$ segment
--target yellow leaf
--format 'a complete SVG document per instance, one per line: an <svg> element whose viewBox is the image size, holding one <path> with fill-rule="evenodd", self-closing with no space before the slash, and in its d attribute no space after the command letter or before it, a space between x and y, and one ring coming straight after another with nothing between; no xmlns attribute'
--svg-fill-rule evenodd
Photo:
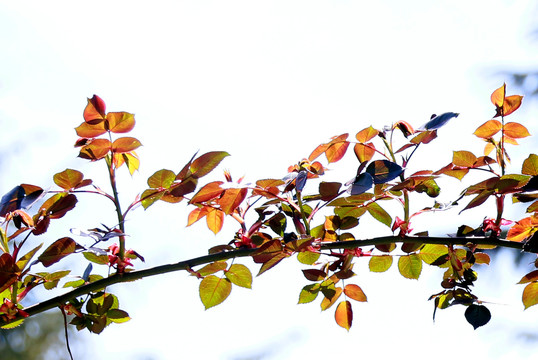
<svg viewBox="0 0 538 360"><path fill-rule="evenodd" d="M201 300L206 310L221 303L228 297L231 292L231 282L226 278L220 278L213 275L209 275L204 278L200 283L199 292Z"/></svg>
<svg viewBox="0 0 538 360"><path fill-rule="evenodd" d="M352 325L353 315L351 303L348 301L344 301L340 302L336 310L335 315L335 319L338 325L344 328L349 331Z"/></svg>
<svg viewBox="0 0 538 360"><path fill-rule="evenodd" d="M538 303L538 282L530 282L525 288L522 295L522 301L526 309Z"/></svg>
<svg viewBox="0 0 538 360"><path fill-rule="evenodd" d="M359 286L355 284L349 284L345 286L344 291L345 295L354 300L361 302L366 302L367 298L360 286Z"/></svg>

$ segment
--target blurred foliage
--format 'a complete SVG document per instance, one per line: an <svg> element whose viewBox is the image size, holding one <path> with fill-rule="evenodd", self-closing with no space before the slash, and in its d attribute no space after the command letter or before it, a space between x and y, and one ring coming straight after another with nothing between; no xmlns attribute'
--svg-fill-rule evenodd
<svg viewBox="0 0 538 360"><path fill-rule="evenodd" d="M0 358L3 360L35 360L64 359L69 357L65 344L65 336L62 316L60 312L50 312L42 314L30 321L24 322L21 326L10 330L0 329ZM76 338L70 335L71 342Z"/></svg>

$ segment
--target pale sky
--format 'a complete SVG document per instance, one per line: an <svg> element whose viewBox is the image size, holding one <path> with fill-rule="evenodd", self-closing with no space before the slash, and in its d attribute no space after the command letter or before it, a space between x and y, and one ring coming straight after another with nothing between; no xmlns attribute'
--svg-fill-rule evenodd
<svg viewBox="0 0 538 360"><path fill-rule="evenodd" d="M501 71L537 68L538 54L532 34L538 13L533 1L287 1L99 1L87 2L53 1L0 2L0 122L2 134L0 164L5 169L0 180L1 194L23 181L51 187L53 174L69 167L79 169L107 189L104 167L76 159L74 127L80 124L87 97L97 94L107 103L107 110L134 112L137 124L133 133L142 142L140 171L133 179L124 174L119 179L125 204L144 189L147 177L163 167L176 171L197 151L227 150L232 156L223 162L235 178L245 175L247 180L284 176L289 165L296 163L331 136L347 132L352 135L370 125L378 128L403 119L418 127L434 113L456 111L462 114L439 132L440 140L416 160L416 167L434 160L434 171L451 161L452 150L481 151L483 144L470 134L494 113L488 96L506 80L509 93L518 93ZM520 329L536 337L538 309L523 310L520 286L514 286L529 267L510 271L500 262L481 274L475 290L480 297L502 304L488 306L494 315L489 325L476 331L464 320L462 307L437 312L437 323L432 323L433 304L426 299L440 290L440 271L428 270L418 282L404 279L392 268L388 274L369 274L364 261L355 280L365 291L370 302L354 306L355 320L349 333L334 324L334 308L320 314L319 304L297 305L299 290L308 283L294 259L254 280L253 290L234 288L228 301L205 312L197 294L198 281L181 272L112 288L133 319L125 324L109 326L101 336L77 334L90 350L75 349L76 359L173 359L191 357L202 359L283 359L317 359L339 355L388 358L408 354L418 358L450 359L461 355L492 359L529 358L538 344L521 340ZM230 241L236 229L229 220L217 238L201 224L186 229L186 205L157 204L145 212L139 208L126 225L131 235L129 245L146 257L146 267L203 255L209 247ZM114 222L113 209L95 208L89 199L55 228L62 237L74 222L82 229ZM536 111L536 103L526 98L518 119L534 134L538 132L531 110ZM356 165L350 157L351 168L335 166L335 180L345 182L356 173ZM481 221L483 212L454 217L453 232L462 222ZM385 229L367 223L358 228L369 236ZM446 223L426 217L418 226ZM240 260L256 273L258 268L249 260Z"/></svg>

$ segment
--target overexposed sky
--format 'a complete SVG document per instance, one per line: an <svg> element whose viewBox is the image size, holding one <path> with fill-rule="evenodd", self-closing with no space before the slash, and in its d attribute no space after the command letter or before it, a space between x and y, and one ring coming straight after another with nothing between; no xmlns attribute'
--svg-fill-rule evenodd
<svg viewBox="0 0 538 360"><path fill-rule="evenodd" d="M145 188L145 179L161 167L177 171L196 151L225 150L233 155L222 163L236 178L245 175L247 181L284 175L288 166L294 164L331 136L347 132L351 135L370 125L378 128L403 119L418 127L434 113L456 111L462 114L439 132L440 139L416 159L415 166L442 167L451 161L452 150L472 150L479 153L483 145L470 134L494 113L488 96L506 80L509 93L517 93L501 70L526 70L538 64L538 55L532 33L538 11L532 1L285 1L92 1L29 1L14 3L0 0L0 127L0 166L6 170L0 180L2 194L23 181L50 187L52 175L68 167L77 168L107 189L103 167L76 159L74 127L79 125L87 98L97 93L107 104L107 110L135 112L137 123L133 134L142 141L140 173L132 179L124 174L119 179L125 204ZM356 281L366 292L370 302L355 306L355 322L349 334L334 323L334 309L321 314L317 304L296 306L299 290L307 283L292 260L254 280L253 290L234 289L230 298L222 305L204 312L197 294L198 281L180 273L114 287L122 305L134 317L129 323L110 327L100 336L79 334L92 348L85 355L102 359L176 359L188 356L203 359L248 359L249 354L266 353L268 359L320 358L338 355L393 357L406 352L420 359L432 355L445 360L460 352L492 359L525 358L537 344L517 341L518 323L536 332L537 309L521 310L521 287L512 286L527 272L503 271L503 264L491 269L499 278L484 273L477 286L476 293L507 305L490 306L494 317L488 327L473 331L463 317L463 309L439 310L435 326L430 319L433 305L425 300L439 289L440 273L433 271L417 282L400 278L393 268L386 276L360 271ZM159 204L145 212L139 208L126 225L131 236L129 245L145 256L148 266L204 255L208 247L230 241L235 230L230 220L217 238L201 224L186 229L186 206ZM90 205L90 198L54 229L60 233L73 226L91 228L102 222L113 226L114 210ZM534 134L538 129L529 111L537 105L526 98L518 119ZM351 157L350 167L334 171L333 180L345 182L356 173L356 165ZM480 221L484 213L455 217L454 230L461 222ZM361 223L361 234L376 233L378 226ZM451 341L477 345L464 350L447 346ZM417 226L440 226L445 221L427 219ZM495 285L503 280L508 285L506 293ZM85 358L79 348L75 358ZM534 140L522 140L529 148Z"/></svg>

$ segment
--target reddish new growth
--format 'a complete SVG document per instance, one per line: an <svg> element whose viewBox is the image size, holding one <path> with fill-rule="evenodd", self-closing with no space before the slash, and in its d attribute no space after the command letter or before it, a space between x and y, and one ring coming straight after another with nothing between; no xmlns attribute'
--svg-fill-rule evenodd
<svg viewBox="0 0 538 360"><path fill-rule="evenodd" d="M25 318L29 316L29 314L23 310L18 308L16 304L12 302L8 299L4 299L4 303L0 306L0 317L3 321L7 323L8 322L16 319L20 317L24 317Z"/></svg>
<svg viewBox="0 0 538 360"><path fill-rule="evenodd" d="M122 259L119 253L120 249L117 244L113 244L108 248L108 252L112 254L108 255L109 262L109 266L117 269L118 273L123 273L127 266L133 266L130 259L134 258L139 257L137 253L134 250L130 249L126 251Z"/></svg>

